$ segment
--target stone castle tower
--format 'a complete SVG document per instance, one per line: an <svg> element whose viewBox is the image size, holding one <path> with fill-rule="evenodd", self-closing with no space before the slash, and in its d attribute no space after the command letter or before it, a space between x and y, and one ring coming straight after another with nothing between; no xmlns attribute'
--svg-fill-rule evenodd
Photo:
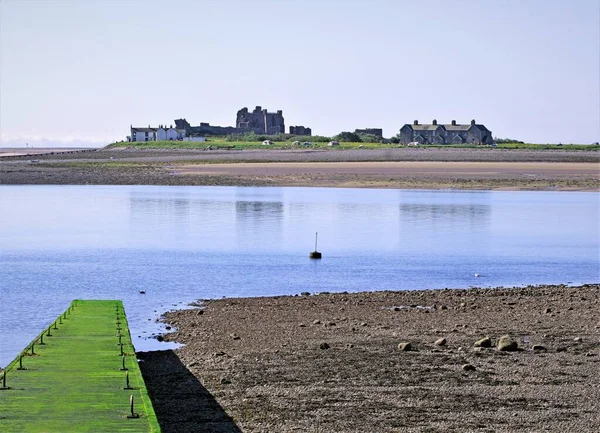
<svg viewBox="0 0 600 433"><path fill-rule="evenodd" d="M257 105L251 113L246 106L237 112L236 123L236 128L240 130L240 132L248 132L252 131L258 134L263 134L272 135L285 133L285 125L282 110L279 110L275 113L270 113L265 109Z"/></svg>

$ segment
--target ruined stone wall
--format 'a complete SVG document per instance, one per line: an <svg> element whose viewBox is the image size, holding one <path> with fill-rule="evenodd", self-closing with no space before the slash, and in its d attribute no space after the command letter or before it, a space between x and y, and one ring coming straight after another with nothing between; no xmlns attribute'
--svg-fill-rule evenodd
<svg viewBox="0 0 600 433"><path fill-rule="evenodd" d="M233 134L243 132L238 130L238 129L234 127L230 127L214 126L207 123L200 123L200 126L190 127L190 134L205 135L215 135L217 136Z"/></svg>
<svg viewBox="0 0 600 433"><path fill-rule="evenodd" d="M307 136L311 136L312 134L311 128L302 126L290 126L290 134L293 135Z"/></svg>

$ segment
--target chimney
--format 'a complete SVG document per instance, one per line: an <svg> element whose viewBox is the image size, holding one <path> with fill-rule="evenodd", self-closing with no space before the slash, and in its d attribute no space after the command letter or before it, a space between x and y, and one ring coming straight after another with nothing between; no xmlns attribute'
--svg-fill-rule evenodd
<svg viewBox="0 0 600 433"><path fill-rule="evenodd" d="M477 122L473 119L471 122L471 125L475 125L476 123Z"/></svg>
<svg viewBox="0 0 600 433"><path fill-rule="evenodd" d="M433 119L432 123L433 125L437 125L437 120L435 119Z"/></svg>
<svg viewBox="0 0 600 433"><path fill-rule="evenodd" d="M260 112L262 111L262 107L260 106L256 106L254 111L256 112Z"/></svg>
<svg viewBox="0 0 600 433"><path fill-rule="evenodd" d="M456 126L456 120L452 120L451 123L453 126Z"/></svg>
<svg viewBox="0 0 600 433"><path fill-rule="evenodd" d="M282 110L277 110L277 114L281 116L282 114Z"/></svg>
<svg viewBox="0 0 600 433"><path fill-rule="evenodd" d="M418 125L418 123L419 125L418 120L414 120L413 125Z"/></svg>

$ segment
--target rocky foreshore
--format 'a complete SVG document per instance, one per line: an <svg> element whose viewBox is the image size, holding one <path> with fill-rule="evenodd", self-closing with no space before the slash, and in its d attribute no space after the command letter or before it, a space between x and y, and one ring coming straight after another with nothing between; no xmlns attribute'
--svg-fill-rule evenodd
<svg viewBox="0 0 600 433"><path fill-rule="evenodd" d="M216 431L221 432L383 432L414 431L557 431L596 432L600 423L600 284L590 284L581 286L534 286L514 288L303 294L281 297L204 300L199 309L170 312L163 318L175 331L164 338L186 344L176 351L141 353L141 363L164 432Z"/></svg>

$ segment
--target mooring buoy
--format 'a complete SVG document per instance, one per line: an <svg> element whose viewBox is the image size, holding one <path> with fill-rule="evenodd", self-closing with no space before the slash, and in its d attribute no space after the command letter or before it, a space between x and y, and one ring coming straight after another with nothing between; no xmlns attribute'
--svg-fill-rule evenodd
<svg viewBox="0 0 600 433"><path fill-rule="evenodd" d="M317 245L318 231L315 236L315 250L312 252L310 252L309 257L311 259L321 259L322 257L322 256L321 252L318 252L317 249Z"/></svg>

